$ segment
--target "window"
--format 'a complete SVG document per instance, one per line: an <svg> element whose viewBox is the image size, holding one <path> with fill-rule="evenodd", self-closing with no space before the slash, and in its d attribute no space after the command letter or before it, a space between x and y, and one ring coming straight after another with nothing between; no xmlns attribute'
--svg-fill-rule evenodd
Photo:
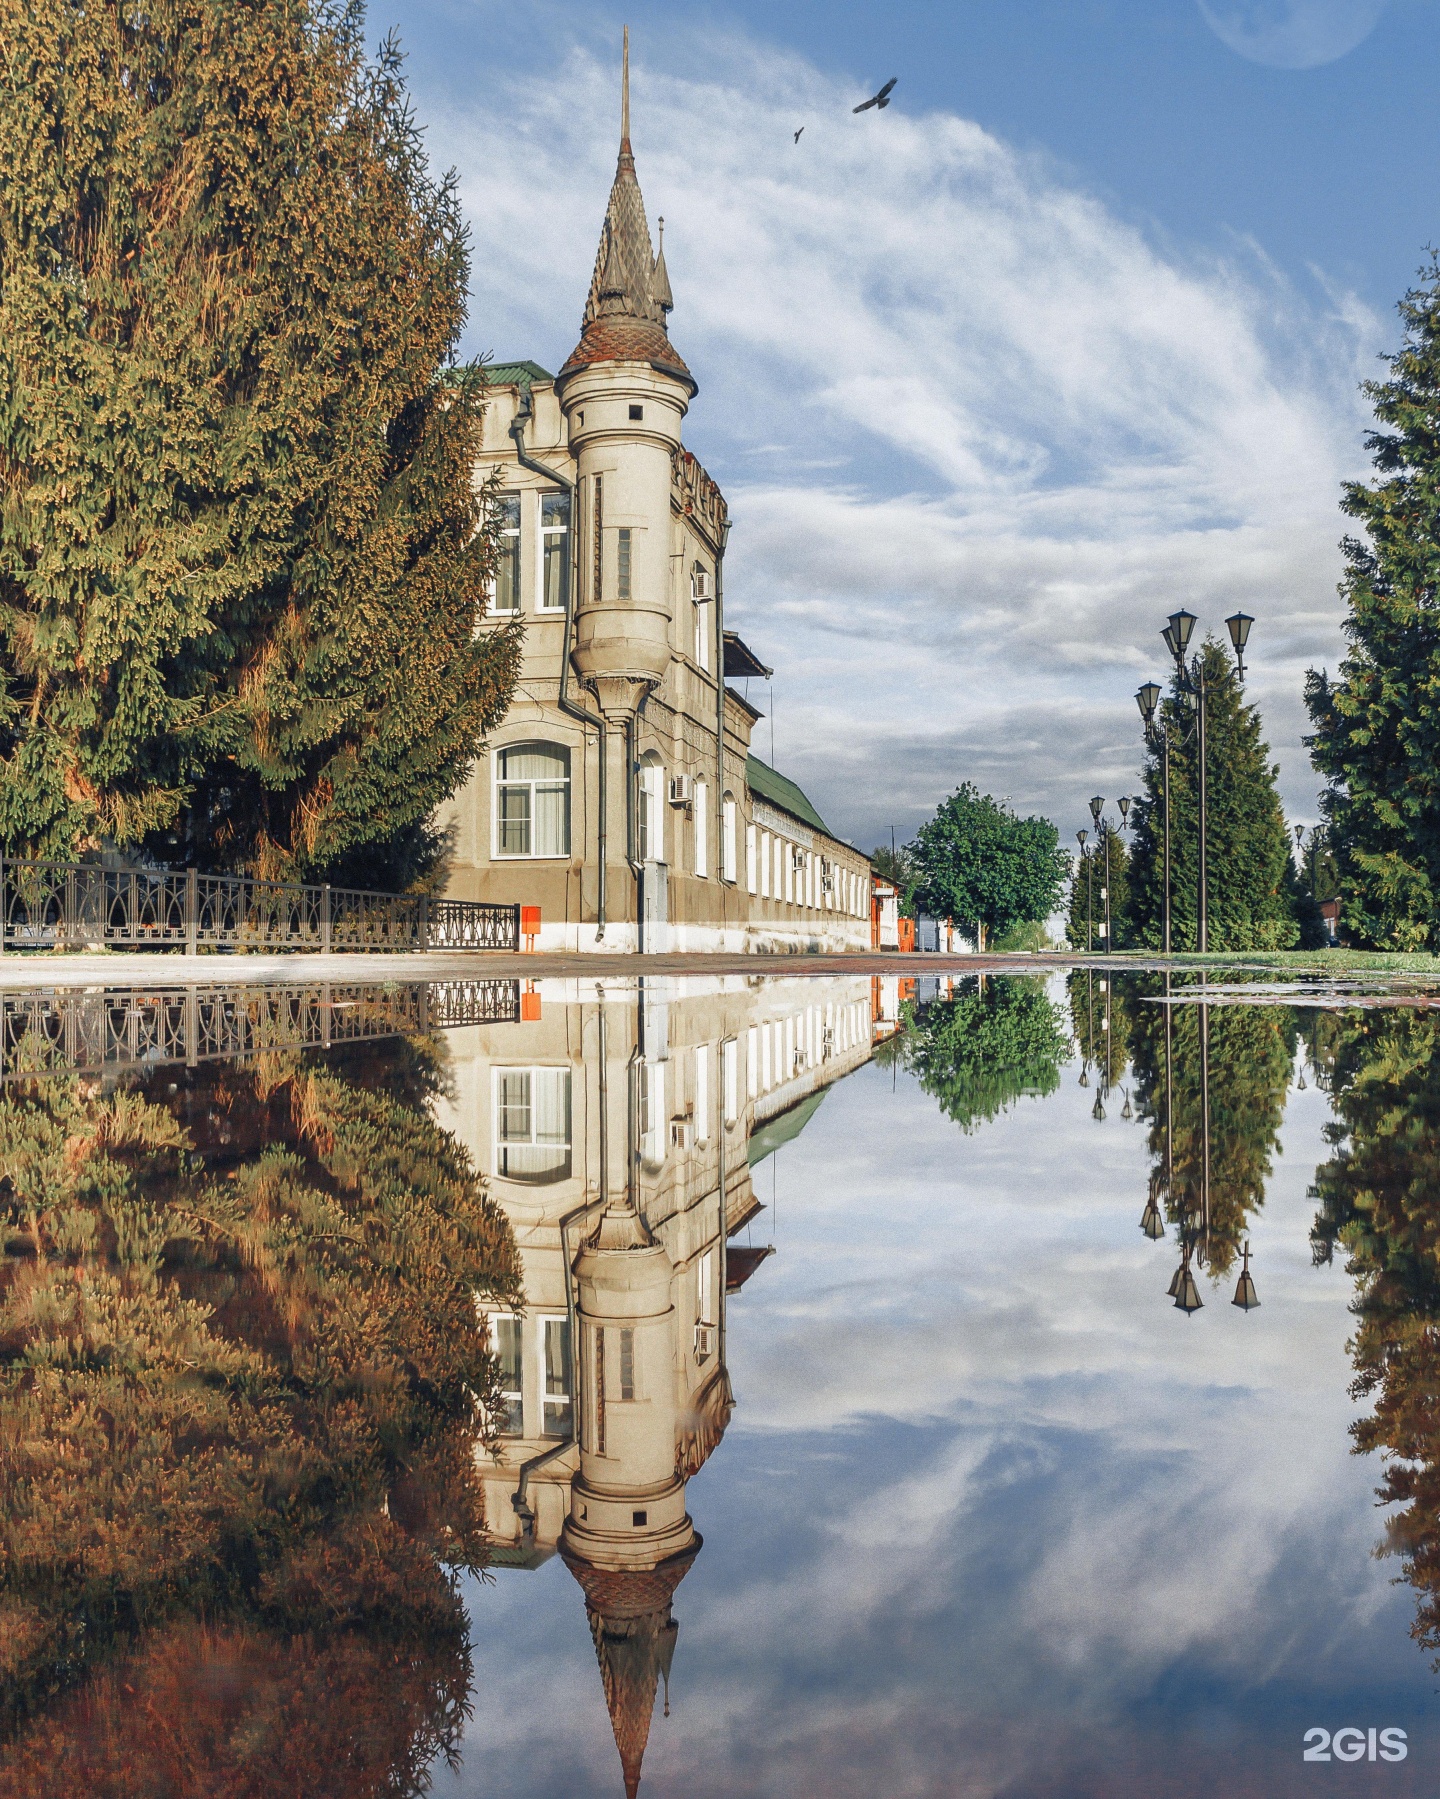
<svg viewBox="0 0 1440 1799"><path fill-rule="evenodd" d="M707 1250L699 1258L697 1276L697 1320L703 1325L714 1325L714 1309L713 1257L711 1251Z"/></svg>
<svg viewBox="0 0 1440 1799"><path fill-rule="evenodd" d="M569 587L569 560L570 498L569 494L542 494L541 501L542 583L538 604L539 610L559 612L566 609Z"/></svg>
<svg viewBox="0 0 1440 1799"><path fill-rule="evenodd" d="M773 858L772 853L772 839L770 833L762 832L760 836L760 896L769 899L771 892L771 882Z"/></svg>
<svg viewBox="0 0 1440 1799"><path fill-rule="evenodd" d="M693 624L694 629L693 658L699 668L708 672L711 665L711 647L713 639L712 578L698 563L693 567L691 577Z"/></svg>
<svg viewBox="0 0 1440 1799"><path fill-rule="evenodd" d="M593 1361L595 1376L595 1452L602 1457L606 1454L606 1342L607 1334L604 1326L596 1326L594 1332L595 1351Z"/></svg>
<svg viewBox="0 0 1440 1799"><path fill-rule="evenodd" d="M513 1181L537 1185L555 1182L570 1176L571 1070L567 1067L542 1067L526 1069L497 1069L494 1074L496 1174Z"/></svg>
<svg viewBox="0 0 1440 1799"><path fill-rule="evenodd" d="M501 498L498 508L499 537L498 544L498 558L494 580L492 609L497 613L511 614L520 611L520 499L519 494Z"/></svg>
<svg viewBox="0 0 1440 1799"><path fill-rule="evenodd" d="M502 1393L507 1413L498 1423L502 1434L524 1436L523 1411L523 1356L522 1345L523 1319L513 1315L498 1315L491 1318L496 1356L499 1363Z"/></svg>
<svg viewBox="0 0 1440 1799"><path fill-rule="evenodd" d="M637 1064L638 1076L638 1102L641 1160L649 1166L659 1166L665 1159L668 1146L665 1139L665 1084L663 1063L644 1061Z"/></svg>
<svg viewBox="0 0 1440 1799"><path fill-rule="evenodd" d="M750 1026L747 1035L747 1093L750 1100L756 1098L758 1093L759 1065L759 1026Z"/></svg>
<svg viewBox="0 0 1440 1799"><path fill-rule="evenodd" d="M721 849L722 857L721 878L728 882L735 882L737 863L737 826L736 805L733 795L726 793L722 803L722 840Z"/></svg>
<svg viewBox="0 0 1440 1799"><path fill-rule="evenodd" d="M738 1041L732 1038L722 1045L722 1070L724 1115L726 1124L734 1124L738 1117Z"/></svg>
<svg viewBox="0 0 1440 1799"><path fill-rule="evenodd" d="M564 857L570 854L570 751L559 745L538 742L510 746L496 753L496 807L495 852L498 857Z"/></svg>
<svg viewBox="0 0 1440 1799"><path fill-rule="evenodd" d="M749 823L746 827L746 875L748 892L753 895L757 893L757 840L756 827Z"/></svg>
<svg viewBox="0 0 1440 1799"><path fill-rule="evenodd" d="M603 598L603 476L596 473L593 484L592 523L593 549L592 587L591 598L597 605Z"/></svg>
<svg viewBox="0 0 1440 1799"><path fill-rule="evenodd" d="M694 1103L694 1127L697 1144L709 1141L710 1103L710 1045L701 1043L695 1050Z"/></svg>
<svg viewBox="0 0 1440 1799"><path fill-rule="evenodd" d="M641 862L664 862L664 772L660 763L647 761L640 766L638 786L638 857Z"/></svg>
<svg viewBox="0 0 1440 1799"><path fill-rule="evenodd" d="M617 576L617 594L620 599L631 599L632 532L630 528L619 528L618 533Z"/></svg>
<svg viewBox="0 0 1440 1799"><path fill-rule="evenodd" d="M543 1318L545 1383L544 1402L544 1436L569 1436L572 1430L572 1409L568 1319L562 1316Z"/></svg>
<svg viewBox="0 0 1440 1799"><path fill-rule="evenodd" d="M619 1357L620 1401L634 1401L635 1395L634 1329L622 1326L619 1330Z"/></svg>
<svg viewBox="0 0 1440 1799"><path fill-rule="evenodd" d="M700 877L708 877L708 784L703 781L696 781L694 791L694 873Z"/></svg>
<svg viewBox="0 0 1440 1799"><path fill-rule="evenodd" d="M643 405L631 403L628 409L628 416L631 421L639 421L644 419Z"/></svg>

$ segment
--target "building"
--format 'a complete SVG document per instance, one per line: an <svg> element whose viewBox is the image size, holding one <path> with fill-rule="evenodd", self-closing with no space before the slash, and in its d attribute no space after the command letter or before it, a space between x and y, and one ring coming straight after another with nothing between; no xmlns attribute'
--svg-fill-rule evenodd
<svg viewBox="0 0 1440 1799"><path fill-rule="evenodd" d="M525 1310L490 1317L509 1392L496 1453L479 1450L495 1564L529 1569L559 1552L582 1591L627 1791L633 1799L659 1688L667 1682L678 1635L674 1596L703 1544L687 1513L686 1488L722 1439L734 1402L726 1363L727 1303L765 1262L772 1245L737 1240L763 1214L751 1170L802 1130L830 1084L869 1060L874 1042L897 1029L876 1014L899 1015L895 983L860 975L754 982L738 976L672 983L541 981L519 1021L461 1026L448 1032L452 1097L436 1107L440 1121L465 1142L511 1220L521 1254Z"/></svg>
<svg viewBox="0 0 1440 1799"><path fill-rule="evenodd" d="M835 837L798 787L751 753L752 731L761 714L728 682L771 672L724 622L723 573L729 517L721 491L682 442L681 428L697 386L667 331L673 301L662 247L654 249L629 141L628 46L618 160L578 343L555 376L530 361L494 367L477 482L498 482L503 554L488 613L493 622L524 618L526 647L514 704L441 819L453 834L450 896L539 907L539 949L784 951L870 947L871 905L869 859Z"/></svg>

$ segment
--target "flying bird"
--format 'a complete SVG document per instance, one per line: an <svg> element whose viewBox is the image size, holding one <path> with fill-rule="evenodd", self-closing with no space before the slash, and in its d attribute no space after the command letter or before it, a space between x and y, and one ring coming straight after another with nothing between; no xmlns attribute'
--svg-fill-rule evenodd
<svg viewBox="0 0 1440 1799"><path fill-rule="evenodd" d="M794 142L798 145L799 138L805 128L803 125L794 132Z"/></svg>
<svg viewBox="0 0 1440 1799"><path fill-rule="evenodd" d="M852 109L854 113L859 113L872 108L884 109L890 102L889 97L892 90L896 85L898 78L891 78L874 96Z"/></svg>

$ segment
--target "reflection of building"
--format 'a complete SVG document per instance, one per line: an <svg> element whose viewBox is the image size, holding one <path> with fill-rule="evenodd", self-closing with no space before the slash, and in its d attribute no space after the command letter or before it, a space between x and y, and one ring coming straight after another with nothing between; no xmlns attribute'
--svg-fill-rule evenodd
<svg viewBox="0 0 1440 1799"><path fill-rule="evenodd" d="M525 623L524 658L514 704L443 818L455 835L450 894L539 907L541 949L863 949L869 946L871 909L869 859L834 838L800 789L749 751L758 712L728 682L770 673L723 622L723 564L730 519L720 490L681 442L681 425L697 387L667 332L673 302L662 249L655 253L630 147L627 85L619 158L578 343L556 376L528 361L494 367L478 479L499 478L504 548L490 611L492 619Z"/></svg>
<svg viewBox="0 0 1440 1799"><path fill-rule="evenodd" d="M492 1320L511 1405L497 1460L485 1459L487 1512L499 1562L531 1567L558 1549L582 1587L628 1792L634 1793L658 1684L667 1678L676 1635L670 1600L701 1546L686 1509L686 1484L722 1437L733 1403L725 1361L726 1300L769 1252L732 1245L733 1234L760 1210L750 1169L797 1129L831 1083L870 1057L877 997L867 976L751 983L736 977L672 984L541 982L539 1018L448 1035L455 1086L449 1125L467 1142L511 1219L522 1254L526 1313Z"/></svg>

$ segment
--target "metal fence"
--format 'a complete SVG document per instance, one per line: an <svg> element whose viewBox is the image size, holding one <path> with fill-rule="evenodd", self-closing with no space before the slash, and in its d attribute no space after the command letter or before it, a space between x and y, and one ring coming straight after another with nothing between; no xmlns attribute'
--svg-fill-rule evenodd
<svg viewBox="0 0 1440 1799"><path fill-rule="evenodd" d="M180 948L195 954L199 949L347 951L519 950L519 907L268 881L184 871L0 858L0 950L71 948Z"/></svg>
<svg viewBox="0 0 1440 1799"><path fill-rule="evenodd" d="M0 1081L71 1070L92 1073L232 1059L281 1048L320 1047L467 1025L518 1021L521 1012L518 980L461 980L391 985L237 985L65 992L0 992Z"/></svg>

